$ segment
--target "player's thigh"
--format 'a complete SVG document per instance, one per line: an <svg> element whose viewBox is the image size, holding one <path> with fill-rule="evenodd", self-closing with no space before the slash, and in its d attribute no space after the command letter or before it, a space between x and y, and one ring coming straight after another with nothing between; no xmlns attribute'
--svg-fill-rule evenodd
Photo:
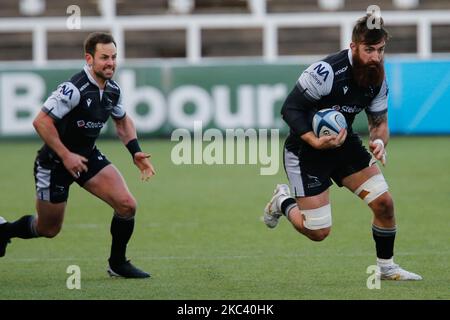
<svg viewBox="0 0 450 320"><path fill-rule="evenodd" d="M393 218L393 201L388 189L388 185L377 165L372 165L343 179L343 184L360 198L365 201L368 206L374 211L375 215L379 215L382 217Z"/></svg>
<svg viewBox="0 0 450 320"><path fill-rule="evenodd" d="M299 210L290 215L291 222L297 225L303 219L303 225L311 236L317 235L319 237L309 237L314 240L322 240L327 236L331 229L332 224L331 207L329 200L329 191L328 189L318 195L306 197L297 197L296 199Z"/></svg>
<svg viewBox="0 0 450 320"><path fill-rule="evenodd" d="M304 197L296 197L296 201L298 206L300 210L307 210L319 208L327 205L330 203L329 198L329 189L328 189L323 192L317 195Z"/></svg>
<svg viewBox="0 0 450 320"><path fill-rule="evenodd" d="M327 195L327 190L332 184L330 176L333 169L332 164L331 152L321 153L307 146L302 146L297 150L290 150L284 149L284 168L290 184L292 196L296 198L304 198L306 203L312 202L313 203L318 201Z"/></svg>
<svg viewBox="0 0 450 320"><path fill-rule="evenodd" d="M45 234L58 232L63 222L66 205L69 194L70 185L72 184L73 179L62 164L50 161L42 161L38 158L36 158L34 166L34 172L36 195L37 229Z"/></svg>
<svg viewBox="0 0 450 320"><path fill-rule="evenodd" d="M351 191L354 192L362 185L371 178L382 173L376 164L374 164L363 169L346 177L342 179L342 184Z"/></svg>
<svg viewBox="0 0 450 320"><path fill-rule="evenodd" d="M87 181L82 187L91 193L104 201L120 213L123 211L133 211L136 205L134 197L131 194L124 179L118 170L113 164L109 164L98 172L98 173Z"/></svg>
<svg viewBox="0 0 450 320"><path fill-rule="evenodd" d="M312 232L323 233L327 235L331 227L331 207L329 203L329 186L331 185L330 172L330 161L328 161L329 153L324 154L303 146L298 152L293 152L285 149L284 154L284 160L285 170L288 177L292 193L296 199L298 210L291 211L289 218L296 228L300 230L304 227Z"/></svg>

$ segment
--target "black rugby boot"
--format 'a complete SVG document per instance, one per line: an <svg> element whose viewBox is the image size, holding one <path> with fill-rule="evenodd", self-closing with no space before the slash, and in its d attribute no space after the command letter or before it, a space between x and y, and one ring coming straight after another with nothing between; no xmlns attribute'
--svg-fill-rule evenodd
<svg viewBox="0 0 450 320"><path fill-rule="evenodd" d="M143 271L139 269L132 264L131 265L130 260L125 261L121 263L116 263L109 260L109 265L107 270L108 274L112 277L133 278L149 278L150 274Z"/></svg>

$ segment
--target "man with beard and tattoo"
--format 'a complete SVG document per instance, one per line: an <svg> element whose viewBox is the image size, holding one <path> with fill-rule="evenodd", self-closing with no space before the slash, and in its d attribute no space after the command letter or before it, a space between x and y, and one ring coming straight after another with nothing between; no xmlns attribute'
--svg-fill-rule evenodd
<svg viewBox="0 0 450 320"><path fill-rule="evenodd" d="M396 230L393 201L388 190L388 186L376 162L378 159L385 166L386 154L385 150L389 137L387 118L387 100L388 88L385 76L383 59L385 46L389 36L383 25L382 19L378 18L380 23L378 28L372 28L370 16L368 15L358 20L353 30L350 48L329 56L322 60L313 64L302 73L295 86L286 99L281 111L283 118L290 128L290 134L285 142L284 155L284 166L293 194L285 183L277 185L272 198L264 210L264 222L270 228L274 228L278 223L280 217L284 215L298 232L314 241L323 241L330 232L332 223L329 190L333 180L340 187L344 186L365 202L373 212L372 232L375 243L379 278L389 280L422 280L419 275L405 270L393 262L393 253ZM317 109L332 108L341 112L346 118L348 129L342 129L338 135L316 137L312 130L312 119ZM369 130L369 154L358 135L351 129L356 114L364 110L367 114Z"/></svg>
<svg viewBox="0 0 450 320"><path fill-rule="evenodd" d="M156 173L149 159L150 155L141 151L138 141L134 124L123 108L120 87L112 78L116 67L116 44L111 34L96 32L89 35L84 44L86 64L84 69L59 86L48 98L33 123L37 132L44 142L43 146L38 152L34 165L34 172L36 192L36 215L26 215L14 222L10 223L0 216L0 257L4 256L6 248L11 238L29 239L39 237L53 238L58 234L62 226L70 185L75 182L89 192L109 204L114 211L110 230L112 237L112 242L107 271L110 276L129 278L149 278L149 274L137 268L126 259L126 248L134 228L136 208L136 201L130 192L121 174L96 147L95 142L109 117L112 117L118 136L131 154L134 163L141 172L141 179L146 181Z"/></svg>

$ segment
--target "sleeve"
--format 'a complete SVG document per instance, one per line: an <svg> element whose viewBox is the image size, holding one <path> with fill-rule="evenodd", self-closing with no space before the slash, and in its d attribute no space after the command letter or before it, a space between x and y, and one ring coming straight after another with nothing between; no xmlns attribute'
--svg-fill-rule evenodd
<svg viewBox="0 0 450 320"><path fill-rule="evenodd" d="M306 97L310 99L315 101L319 100L324 96L328 95L331 91L334 79L334 73L332 67L328 63L323 61L320 61L315 63L310 66L305 70L297 81L297 85L301 90L305 92Z"/></svg>
<svg viewBox="0 0 450 320"><path fill-rule="evenodd" d="M119 85L115 81L111 81L107 83L113 88L117 90L119 94L119 97L115 106L113 106L113 111L112 109L111 117L116 120L119 120L124 118L126 114L125 109L123 106L122 99L122 91Z"/></svg>
<svg viewBox="0 0 450 320"><path fill-rule="evenodd" d="M294 133L301 135L312 130L311 124L313 115L318 108L320 99L324 96L328 95L331 91L334 79L334 74L331 66L327 62L321 61L313 64L304 71L297 81L296 85L286 99L282 107L281 113L284 120L289 126Z"/></svg>
<svg viewBox="0 0 450 320"><path fill-rule="evenodd" d="M116 105L113 108L111 115L113 119L119 120L125 117L126 113L122 103L122 95L120 94Z"/></svg>
<svg viewBox="0 0 450 320"><path fill-rule="evenodd" d="M377 115L382 114L387 112L388 91L389 91L387 83L386 78L385 78L382 84L381 88L379 92L372 101L368 108L366 109L366 113L368 114Z"/></svg>
<svg viewBox="0 0 450 320"><path fill-rule="evenodd" d="M46 113L56 120L60 120L68 113L79 104L80 98L80 93L77 87L70 82L64 82L58 86L56 90L47 98L43 105L42 111Z"/></svg>

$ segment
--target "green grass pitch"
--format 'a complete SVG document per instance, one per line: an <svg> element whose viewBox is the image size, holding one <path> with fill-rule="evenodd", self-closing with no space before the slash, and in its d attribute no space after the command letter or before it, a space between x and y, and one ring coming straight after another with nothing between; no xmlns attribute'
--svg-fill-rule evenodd
<svg viewBox="0 0 450 320"><path fill-rule="evenodd" d="M261 221L262 209L270 197L275 184L286 180L283 168L274 176L259 176L259 165L224 165L220 166L192 165L174 166L170 159L170 152L175 143L169 141L142 139L142 146L152 154L157 176L148 183L142 183L127 151L118 141L99 141L99 147L122 172L139 204L135 232L128 248L128 255L136 265L152 273L152 278L147 280L110 279L105 272L110 243L109 229L112 209L74 184L71 191L62 232L55 239L13 240L5 257L0 258L0 299L287 299L450 299L450 275L450 137L393 137L388 148L388 165L383 169L395 201L398 229L394 260L406 269L421 274L425 280L418 282L381 282L381 289L368 290L366 268L375 263L375 252L371 232L371 213L366 205L347 190L332 186L333 231L322 243L312 242L296 233L284 217L277 229L269 230ZM34 183L32 173L33 158L40 142L11 142L0 143L2 162L0 169L0 214L11 221L34 211ZM81 270L81 290L68 290L66 268L77 264Z"/></svg>

